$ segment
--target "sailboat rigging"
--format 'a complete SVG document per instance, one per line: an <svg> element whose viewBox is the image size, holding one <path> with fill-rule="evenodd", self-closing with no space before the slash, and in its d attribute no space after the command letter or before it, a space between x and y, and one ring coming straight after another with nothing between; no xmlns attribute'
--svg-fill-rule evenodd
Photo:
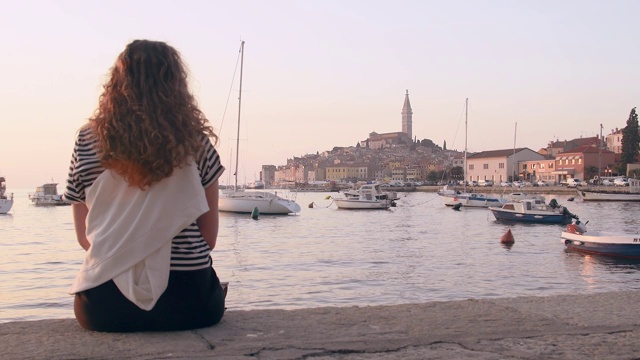
<svg viewBox="0 0 640 360"><path fill-rule="evenodd" d="M464 151L463 188L463 192L446 187L438 192L438 195L442 197L445 205L459 207L459 206L472 207L479 207L502 206L502 204L506 203L506 199L496 197L488 196L484 194L469 192L466 191L467 175L467 171L468 167L467 162L467 142L468 138L467 133L468 111L468 98L466 98L465 103L465 146Z"/></svg>
<svg viewBox="0 0 640 360"><path fill-rule="evenodd" d="M244 55L244 46L245 42L241 40L240 53L240 66L239 85L238 108L236 150L236 156L234 176L234 187L228 191L224 191L220 194L218 203L219 211L225 212L244 213L253 214L256 208L261 214L283 214L283 215L300 212L301 208L295 201L283 198L273 193L265 191L246 191L239 189L238 184L239 156L241 113Z"/></svg>

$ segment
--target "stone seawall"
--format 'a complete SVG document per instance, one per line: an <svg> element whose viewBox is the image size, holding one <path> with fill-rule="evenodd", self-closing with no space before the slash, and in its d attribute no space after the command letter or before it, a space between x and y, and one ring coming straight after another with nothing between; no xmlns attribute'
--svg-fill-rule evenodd
<svg viewBox="0 0 640 360"><path fill-rule="evenodd" d="M99 333L82 330L73 319L48 320L0 324L0 359L181 359L212 358L226 360L255 359L366 360L427 359L637 359L640 347L640 312L636 310L640 299L640 290L611 293L451 301L387 306L333 307L293 310L228 311L220 324L209 328L178 332L133 333Z"/></svg>

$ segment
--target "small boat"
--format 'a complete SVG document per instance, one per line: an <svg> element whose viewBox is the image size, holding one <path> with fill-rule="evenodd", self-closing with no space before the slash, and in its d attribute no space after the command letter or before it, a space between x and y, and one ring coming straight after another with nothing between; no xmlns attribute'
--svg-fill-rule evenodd
<svg viewBox="0 0 640 360"><path fill-rule="evenodd" d="M494 207L499 207L507 203L509 201L504 198L487 195L480 193L464 192L448 189L446 185L445 187L437 193L442 199L446 206L456 206L458 203L465 207L479 207L483 208Z"/></svg>
<svg viewBox="0 0 640 360"><path fill-rule="evenodd" d="M578 189L577 192L578 196L584 201L640 201L640 179L628 178L629 185L628 190L624 189L611 189L610 187L606 187L593 189Z"/></svg>
<svg viewBox="0 0 640 360"><path fill-rule="evenodd" d="M580 223L578 219L575 223L567 225L566 230L561 233L561 240L565 245L567 250L572 250L590 254L631 259L640 259L640 234L613 233L593 231L587 232L586 227L586 223Z"/></svg>
<svg viewBox="0 0 640 360"><path fill-rule="evenodd" d="M4 177L0 177L0 214L4 214L8 213L11 209L13 204L13 194L11 194L9 198L5 195L6 187L6 181Z"/></svg>
<svg viewBox="0 0 640 360"><path fill-rule="evenodd" d="M380 184L366 184L361 186L356 195L351 195L341 198L333 199L339 209L387 209L390 207L395 206L395 202L389 198L387 194L380 189Z"/></svg>
<svg viewBox="0 0 640 360"><path fill-rule="evenodd" d="M393 201L398 200L400 199L396 191L392 190L391 191L389 186L385 186L385 184L380 183L379 186L380 190L382 193L387 195L387 198ZM352 197L358 197L360 194L360 190L362 186L358 189L353 189L345 190L343 193L347 198Z"/></svg>
<svg viewBox="0 0 640 360"><path fill-rule="evenodd" d="M251 182L245 187L248 189L265 189L265 183L259 180L256 180Z"/></svg>
<svg viewBox="0 0 640 360"><path fill-rule="evenodd" d="M546 201L545 197L542 195L526 193L527 192L512 192L507 195L507 199L512 202L521 200L530 199L538 199L543 201L544 202Z"/></svg>
<svg viewBox="0 0 640 360"><path fill-rule="evenodd" d="M65 202L62 195L57 193L57 183L46 183L41 186L37 187L35 193L29 194L29 198L34 205L41 206L59 206L70 205L69 203Z"/></svg>
<svg viewBox="0 0 640 360"><path fill-rule="evenodd" d="M503 221L554 224L569 224L576 216L570 213L566 207L558 205L554 198L548 206L542 199L524 199L518 201L506 203L501 207L490 207L489 209L493 214L497 221Z"/></svg>

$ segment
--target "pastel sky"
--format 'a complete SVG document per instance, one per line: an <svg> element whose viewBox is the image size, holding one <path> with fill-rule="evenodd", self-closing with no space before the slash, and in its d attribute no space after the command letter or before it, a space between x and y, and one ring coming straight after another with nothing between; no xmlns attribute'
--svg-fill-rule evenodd
<svg viewBox="0 0 640 360"><path fill-rule="evenodd" d="M414 0L396 1L357 0L181 1L39 1L29 0L4 3L0 12L1 49L0 64L0 172L12 187L34 187L51 180L64 184L76 131L94 111L108 71L128 42L142 38L165 41L179 50L190 70L192 90L216 131L221 131L219 150L229 175L234 170L238 82L232 83L241 39L246 41L240 150L240 183L258 178L261 164L285 165L287 158L356 144L374 130L379 133L401 131L401 109L407 88L413 109L413 131L419 140L427 138L440 145L446 140L448 148L464 150L464 100L469 97L468 151L504 149L516 146L537 150L551 141L598 135L602 123L604 135L625 126L631 108L639 104L640 49L638 45L640 1L589 1ZM223 174L222 183L234 182Z"/></svg>

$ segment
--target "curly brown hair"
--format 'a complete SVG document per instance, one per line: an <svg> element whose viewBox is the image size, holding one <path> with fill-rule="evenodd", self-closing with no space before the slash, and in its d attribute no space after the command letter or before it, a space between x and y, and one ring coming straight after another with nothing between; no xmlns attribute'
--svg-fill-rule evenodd
<svg viewBox="0 0 640 360"><path fill-rule="evenodd" d="M175 168L184 166L202 150L204 136L212 137L217 142L217 137L204 114L199 110L195 99L189 91L187 70L177 50L163 42L144 40L136 40L127 45L110 71L110 78L104 86L104 90L99 99L99 104L88 124L97 138L96 151L103 166L122 175L129 184L143 189L167 177L171 176Z"/></svg>

